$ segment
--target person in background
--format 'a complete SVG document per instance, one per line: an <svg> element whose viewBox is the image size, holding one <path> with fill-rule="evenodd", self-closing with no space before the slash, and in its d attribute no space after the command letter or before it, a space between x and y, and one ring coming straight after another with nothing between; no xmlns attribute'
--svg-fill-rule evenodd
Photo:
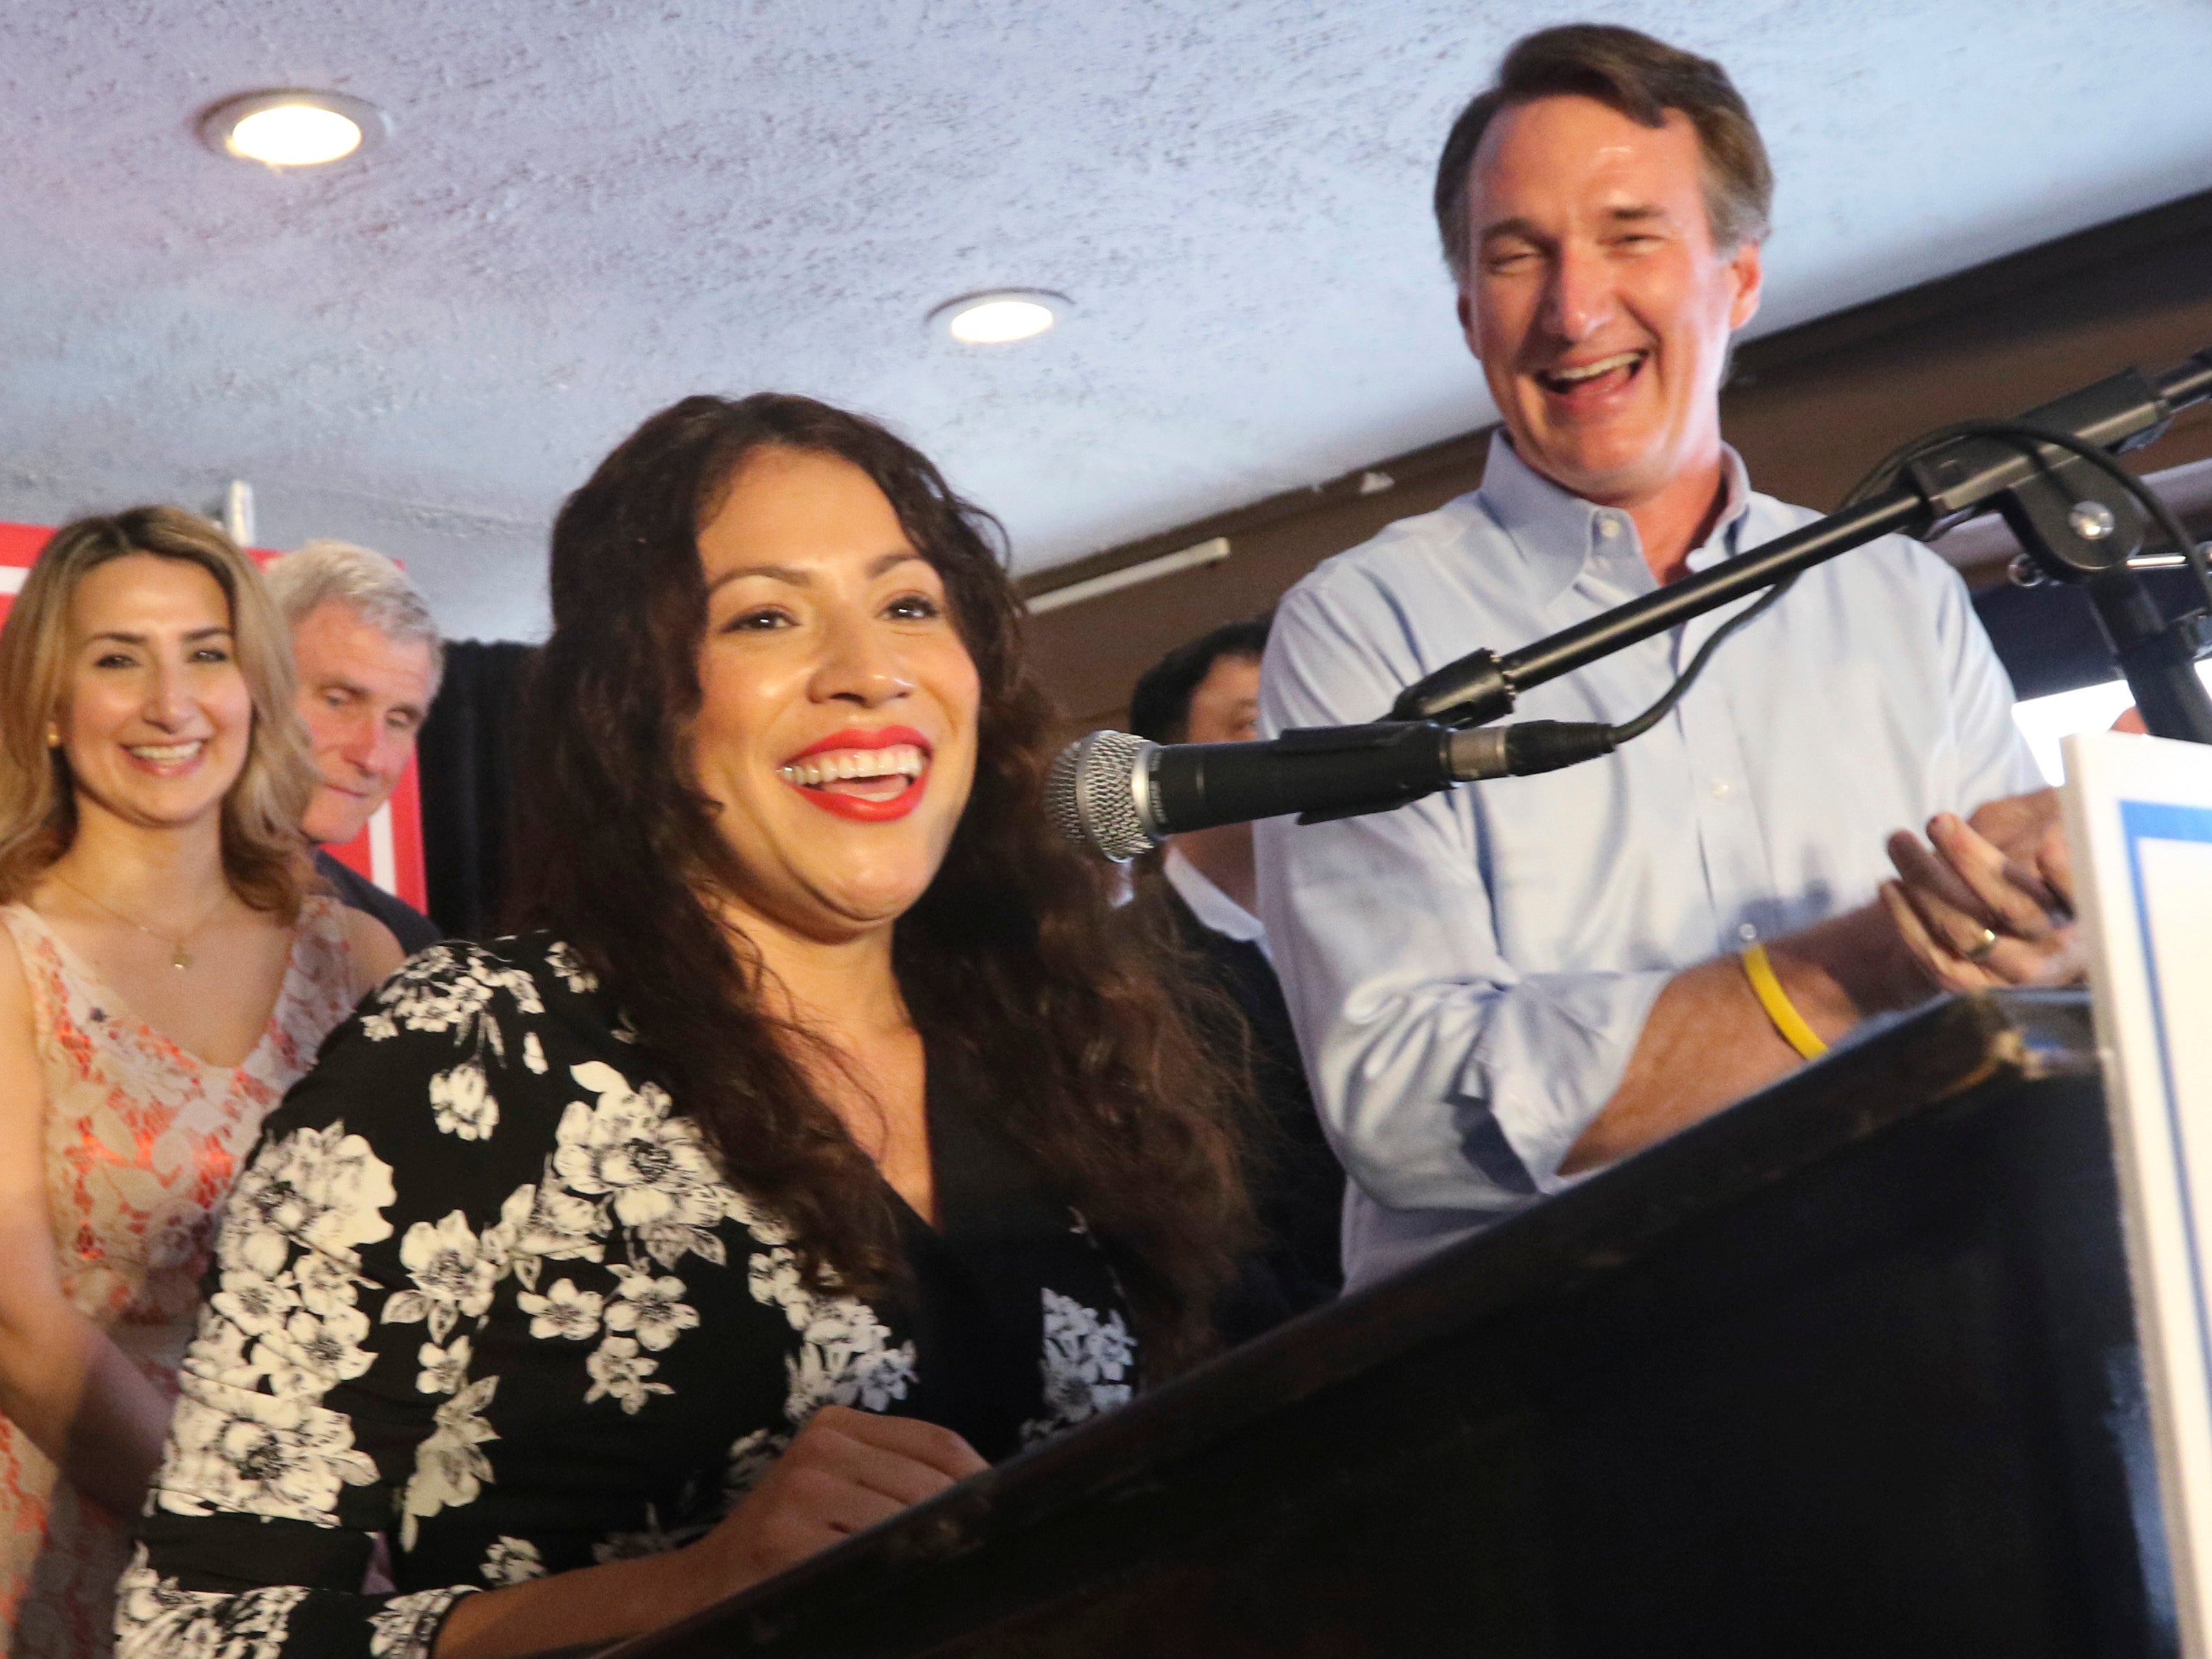
<svg viewBox="0 0 2212 1659"><path fill-rule="evenodd" d="M1367 1283L1718 1109L1820 1052L1874 1013L1913 1004L1942 986L2044 981L2075 972L2054 805L2011 718L2012 691L1954 571L1917 544L1893 536L1801 575L1779 603L1727 642L1666 720L1595 763L1441 794L1401 811L1306 827L1280 818L1259 826L1260 904L1331 1135L1358 1189L1346 1220L1348 1278ZM1721 66L1626 28L1575 24L1525 37L1455 124L1439 160L1433 202L1464 331L1502 418L1480 489L1322 564L1280 604L1263 670L1262 729L1347 724L1382 717L1402 689L1477 647L1516 648L1772 539L1816 516L1756 493L1721 434L1718 395L1734 336L1758 310L1772 178L1752 117ZM1729 612L1690 623L1522 696L1515 718L1625 723L1659 699ZM1896 826L1926 825L1933 848Z"/></svg>
<svg viewBox="0 0 2212 1659"><path fill-rule="evenodd" d="M313 880L299 827L313 776L296 724L284 631L252 565L212 525L180 509L155 507L82 520L56 531L33 568L0 635L0 1620L13 1656L86 1656L109 1650L114 1586L168 1420L218 1212L262 1120L359 997L401 960L383 926L304 890Z"/></svg>
<svg viewBox="0 0 2212 1659"><path fill-rule="evenodd" d="M1316 1114L1257 907L1252 827L1240 823L1176 836L1162 854L1139 866L1133 908L1196 958L1243 1017L1243 1030L1217 1034L1224 1048L1249 1049L1265 1128L1251 1180L1255 1206L1268 1237L1264 1256L1234 1293L1223 1317L1227 1334L1240 1340L1335 1296L1342 1283L1340 1229L1346 1182ZM1261 659L1272 620L1266 617L1227 623L1172 651L1137 680L1128 709L1132 732L1161 744L1239 742L1257 738Z"/></svg>
<svg viewBox="0 0 2212 1659"><path fill-rule="evenodd" d="M400 567L381 554L343 541L313 540L270 563L264 574L290 631L297 681L299 712L307 728L319 782L304 820L317 870L345 903L382 921L410 955L437 941L441 932L430 920L321 849L352 842L389 798L404 772L442 677L444 647L427 602Z"/></svg>
<svg viewBox="0 0 2212 1659"><path fill-rule="evenodd" d="M927 459L878 425L807 398L691 397L645 422L563 506L551 535L553 623L520 729L520 773L533 809L519 860L537 931L486 947L447 943L416 957L338 1032L265 1129L216 1243L224 1280L186 1359L184 1394L118 1600L122 1656L222 1652L247 1632L263 1659L482 1659L600 1644L681 1618L1126 1400L1210 1351L1212 1311L1248 1241L1230 1076L1184 1023L1152 960L1115 927L1108 873L1062 841L1042 809L1058 720L1024 661L1019 606L983 515L953 495ZM378 1539L389 1538L393 1594L363 1589Z"/></svg>

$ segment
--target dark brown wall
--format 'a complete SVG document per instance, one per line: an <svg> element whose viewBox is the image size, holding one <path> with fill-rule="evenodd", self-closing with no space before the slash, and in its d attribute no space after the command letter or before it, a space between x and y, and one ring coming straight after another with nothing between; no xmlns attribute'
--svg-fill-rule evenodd
<svg viewBox="0 0 2212 1659"><path fill-rule="evenodd" d="M2212 344L2212 191L1746 344L1723 403L1725 429L1763 491L1819 507L1832 506L1864 471L1901 441L1952 420L2018 412L2131 364L2155 372ZM1036 658L1060 702L1085 727L1117 721L1134 678L1167 650L1221 621L1263 610L1322 560L1365 539L1391 520L1428 511L1479 483L1487 428L1363 468L1325 485L1270 498L1059 568L1024 584L1039 592L1225 534L1234 549L1229 560L1038 616L1031 625ZM2184 413L2164 440L2131 458L2146 472L2212 458L2212 404ZM1946 548L1979 580L2000 569L2008 549L1980 526ZM2185 510L2211 517L2212 478L2192 468ZM1389 477L1392 488L1363 495L1360 478L1370 470Z"/></svg>

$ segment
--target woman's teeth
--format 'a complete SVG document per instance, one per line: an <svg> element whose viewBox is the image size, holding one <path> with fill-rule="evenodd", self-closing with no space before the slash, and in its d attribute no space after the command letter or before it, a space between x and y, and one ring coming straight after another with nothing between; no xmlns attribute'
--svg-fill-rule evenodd
<svg viewBox="0 0 2212 1659"><path fill-rule="evenodd" d="M187 760L197 755L204 746L204 739L186 743L163 744L143 744L126 745L126 751L137 758L155 764L170 764Z"/></svg>
<svg viewBox="0 0 2212 1659"><path fill-rule="evenodd" d="M909 780L919 777L927 767L927 753L918 746L897 744L881 749L829 751L796 760L778 769L779 776L799 787L818 787L835 782L898 776Z"/></svg>

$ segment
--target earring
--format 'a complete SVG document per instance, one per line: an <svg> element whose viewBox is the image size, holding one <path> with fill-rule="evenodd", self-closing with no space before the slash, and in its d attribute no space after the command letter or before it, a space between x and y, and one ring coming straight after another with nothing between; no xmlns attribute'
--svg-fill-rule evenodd
<svg viewBox="0 0 2212 1659"><path fill-rule="evenodd" d="M46 730L46 742L49 748L59 748L62 744L62 737L57 723L49 721Z"/></svg>

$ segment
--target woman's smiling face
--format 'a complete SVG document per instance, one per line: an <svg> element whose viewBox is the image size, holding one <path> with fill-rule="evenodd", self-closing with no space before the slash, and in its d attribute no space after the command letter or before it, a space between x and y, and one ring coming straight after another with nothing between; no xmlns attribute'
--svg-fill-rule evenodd
<svg viewBox="0 0 2212 1659"><path fill-rule="evenodd" d="M146 827L177 826L215 814L246 763L252 734L252 698L234 653L229 599L212 574L194 562L136 553L104 562L82 578L70 605L70 667L67 702L55 720L78 792L121 819Z"/></svg>
<svg viewBox="0 0 2212 1659"><path fill-rule="evenodd" d="M980 683L974 663L954 624L940 576L915 546L883 490L860 468L836 455L769 447L744 460L696 538L709 597L697 668L702 701L689 736L693 778L720 809L718 827L742 874L742 890L730 896L745 910L813 938L841 939L887 926L920 898L940 866L968 798L974 775Z"/></svg>

